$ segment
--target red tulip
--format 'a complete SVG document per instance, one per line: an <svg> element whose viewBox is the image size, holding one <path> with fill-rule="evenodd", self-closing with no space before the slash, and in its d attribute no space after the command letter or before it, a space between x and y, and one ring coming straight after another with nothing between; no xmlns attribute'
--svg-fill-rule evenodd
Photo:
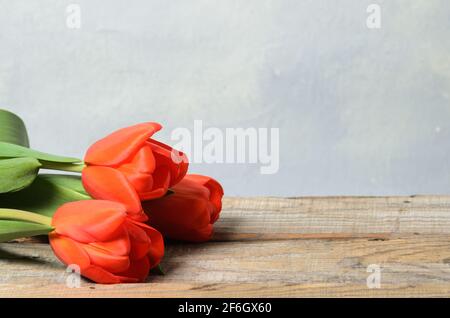
<svg viewBox="0 0 450 318"><path fill-rule="evenodd" d="M120 202L126 205L130 216L139 221L145 221L140 201L154 199L164 196L169 188L179 182L187 172L188 165L187 158L183 153L175 151L170 147L151 138L153 134L161 129L161 125L157 123L143 123L137 125L121 129L98 141L89 148L85 157L86 168L82 171L82 179L85 189L93 198Z"/></svg>
<svg viewBox="0 0 450 318"><path fill-rule="evenodd" d="M57 257L64 263L68 265L75 264L79 266L82 275L98 283L132 283L145 281L150 269L158 265L164 253L164 245L162 236L157 230L145 224L132 220L127 217L126 207L122 204L109 201L93 200L88 200L68 203L60 207L53 216L52 225L55 229L49 236L51 246Z"/></svg>
<svg viewBox="0 0 450 318"><path fill-rule="evenodd" d="M222 207L223 190L220 184L213 179L205 176L197 175L186 175L179 183L175 185L167 195L158 199L142 203L145 211L149 217L148 223L160 231L165 236L172 239L195 242L202 242L210 239L213 232L213 225L217 220Z"/></svg>

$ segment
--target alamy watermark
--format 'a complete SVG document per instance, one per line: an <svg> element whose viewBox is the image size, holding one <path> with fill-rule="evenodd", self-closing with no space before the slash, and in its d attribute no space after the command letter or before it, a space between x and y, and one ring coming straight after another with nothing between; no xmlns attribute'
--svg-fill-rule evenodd
<svg viewBox="0 0 450 318"><path fill-rule="evenodd" d="M66 24L67 28L72 29L80 29L81 27L81 8L79 4L72 3L74 4L69 4L66 8Z"/></svg>
<svg viewBox="0 0 450 318"><path fill-rule="evenodd" d="M380 29L381 27L381 6L378 4L371 4L367 7L366 12L369 14L366 20L366 24L367 28L372 29Z"/></svg>
<svg viewBox="0 0 450 318"><path fill-rule="evenodd" d="M257 128L253 127L245 128L225 128L224 130L216 127L211 127L204 129L203 120L194 120L193 132L187 128L177 128L172 131L171 138L174 143L173 148L186 154L190 163L209 163L232 164L260 164L260 174L274 174L278 172L279 168L279 128ZM172 151L172 160L176 161L182 160L177 151Z"/></svg>
<svg viewBox="0 0 450 318"><path fill-rule="evenodd" d="M369 274L366 280L366 284L369 289L377 289L381 288L381 269L380 265L376 264L371 264L369 265L368 266L366 271L371 274Z"/></svg>
<svg viewBox="0 0 450 318"><path fill-rule="evenodd" d="M65 280L66 286L66 287L71 288L80 288L81 286L81 271L79 265L75 264L70 264L66 269L66 273L68 273L68 274Z"/></svg>

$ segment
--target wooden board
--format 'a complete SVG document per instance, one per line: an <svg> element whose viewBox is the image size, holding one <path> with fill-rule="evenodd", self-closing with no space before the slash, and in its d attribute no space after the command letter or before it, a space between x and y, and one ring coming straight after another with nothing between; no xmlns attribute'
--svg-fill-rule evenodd
<svg viewBox="0 0 450 318"><path fill-rule="evenodd" d="M223 210L213 241L203 244L172 243L167 247L163 265L167 273L163 276L152 275L146 284L98 285L83 280L80 288L67 288L66 283L68 276L63 265L56 260L47 244L39 243L0 243L0 297L20 297L25 296L56 297L312 297L329 296L333 297L450 296L450 196L414 196L409 197L244 198L225 198ZM380 268L380 288L368 288L368 265Z"/></svg>

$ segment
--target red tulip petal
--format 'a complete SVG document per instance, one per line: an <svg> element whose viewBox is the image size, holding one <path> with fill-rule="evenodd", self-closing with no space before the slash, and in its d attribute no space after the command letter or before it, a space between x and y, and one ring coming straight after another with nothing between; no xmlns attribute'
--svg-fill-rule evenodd
<svg viewBox="0 0 450 318"><path fill-rule="evenodd" d="M139 196L142 201L150 200L162 197L167 193L169 187L170 181L170 175L169 168L165 166L161 167L158 167L152 175L153 179L153 186L151 191L143 192L139 193Z"/></svg>
<svg viewBox="0 0 450 318"><path fill-rule="evenodd" d="M138 282L143 282L147 279L149 272L150 268L149 261L147 257L143 257L142 259L138 260L131 261L129 268L125 271L119 274L122 279L133 279L137 281Z"/></svg>
<svg viewBox="0 0 450 318"><path fill-rule="evenodd" d="M191 198L209 200L211 194L208 188L203 185L204 184L195 179L189 177L193 175L188 175L177 184L171 188L177 195L179 197L187 197Z"/></svg>
<svg viewBox="0 0 450 318"><path fill-rule="evenodd" d="M82 275L97 283L104 284L130 283L137 283L139 279L128 277L124 277L113 274L99 267L95 266L91 266L82 271Z"/></svg>
<svg viewBox="0 0 450 318"><path fill-rule="evenodd" d="M154 185L152 173L154 172L156 163L150 146L146 145L138 152L131 163L123 164L117 169L122 172L134 187L138 194L150 192L153 190L153 185Z"/></svg>
<svg viewBox="0 0 450 318"><path fill-rule="evenodd" d="M131 162L124 163L120 166L126 169L132 171L144 173L151 173L155 170L156 164L155 158L152 150L148 143L144 144L132 159Z"/></svg>
<svg viewBox="0 0 450 318"><path fill-rule="evenodd" d="M210 179L206 184L210 191L210 201L213 205L214 206L214 210L211 219L211 223L215 223L218 219L220 213L222 209L222 200L224 193L222 186L215 180L214 179Z"/></svg>
<svg viewBox="0 0 450 318"><path fill-rule="evenodd" d="M130 183L131 183L133 187L136 191L139 197L141 197L141 194L153 191L153 187L154 183L153 181L153 177L151 174L143 173L138 172L126 169L122 167L118 169L122 172Z"/></svg>
<svg viewBox="0 0 450 318"><path fill-rule="evenodd" d="M214 179L210 177L205 176L201 175L191 174L186 176L183 180L196 182L205 186L209 190L210 194L209 199L215 208L211 223L213 223L217 220L222 209L222 200L224 193L223 189L219 182Z"/></svg>
<svg viewBox="0 0 450 318"><path fill-rule="evenodd" d="M84 248L86 245L81 244L74 241L69 238L59 235L52 231L49 236L51 246L56 256L66 265L76 265L80 267L81 275L97 283L107 284L122 283L137 283L140 279L130 276L123 276L115 275L103 268L91 264L91 258ZM135 270L142 276L141 271L139 271L139 267ZM129 265L125 271L130 271L131 266ZM132 268L136 268L135 263Z"/></svg>
<svg viewBox="0 0 450 318"><path fill-rule="evenodd" d="M209 227L211 220L211 215L208 209L209 201L201 196L196 195L192 195L188 192L177 192L159 199L145 202L143 202L144 210L149 214L149 224L159 231L166 237L177 240L190 241L199 241L195 233Z"/></svg>
<svg viewBox="0 0 450 318"><path fill-rule="evenodd" d="M151 244L150 249L148 253L149 265L150 263L150 268L152 268L158 265L161 261L164 255L164 249L165 249L163 237L161 233L155 229L151 227L147 226L145 230L151 241Z"/></svg>
<svg viewBox="0 0 450 318"><path fill-rule="evenodd" d="M152 268L159 264L164 255L164 242L163 237L159 231L152 227L146 224L140 222L136 222L132 220L129 220L129 229L133 228L139 236L141 241L145 241L148 246L146 246L147 251L138 254L134 254L135 258L131 257L133 259L138 258L138 256L143 256L147 253L150 263L150 268ZM136 230L139 229L139 231Z"/></svg>
<svg viewBox="0 0 450 318"><path fill-rule="evenodd" d="M193 231L189 234L190 240L191 242L195 242L199 243L208 241L211 239L213 232L213 226L212 224L208 224L207 226L197 230Z"/></svg>
<svg viewBox="0 0 450 318"><path fill-rule="evenodd" d="M171 188L174 193L152 201L143 202L143 206L150 218L148 223L153 226L165 236L178 240L197 242L201 242L209 240L213 232L212 224L217 221L222 205L223 190L220 184L215 180L207 176L195 175L187 175L177 184Z"/></svg>
<svg viewBox="0 0 450 318"><path fill-rule="evenodd" d="M179 182L186 174L188 169L188 161L187 157L184 153L174 149L167 145L156 140L150 139L148 143L151 147L156 161L156 167L165 166L169 167L171 175L170 186L172 186Z"/></svg>
<svg viewBox="0 0 450 318"><path fill-rule="evenodd" d="M128 233L126 227L121 227L121 233L116 237L112 240L108 241L101 241L90 243L88 244L98 249L102 250L106 253L119 256L128 256L130 252L130 241Z"/></svg>
<svg viewBox="0 0 450 318"><path fill-rule="evenodd" d="M151 247L151 243L150 239L145 231L140 227L131 221L127 221L127 227L130 239L131 248L130 253L130 259L135 260L141 259L147 255Z"/></svg>
<svg viewBox="0 0 450 318"><path fill-rule="evenodd" d="M116 166L122 163L134 155L139 149L155 132L159 131L162 127L159 123L144 123L124 128L114 132L106 137L93 144L88 150L85 157L85 162L91 165Z"/></svg>
<svg viewBox="0 0 450 318"><path fill-rule="evenodd" d="M92 265L95 265L104 269L109 272L114 273L125 271L130 266L130 261L128 255L124 256L114 255L108 253L104 250L95 247L91 245L85 245L83 247L86 252L89 256Z"/></svg>
<svg viewBox="0 0 450 318"><path fill-rule="evenodd" d="M127 212L131 215L142 214L142 209L140 200L135 190L130 183L122 173L112 168L92 166L84 169L82 173L82 181L86 190L93 198L97 199L108 200L122 203L126 206Z"/></svg>
<svg viewBox="0 0 450 318"><path fill-rule="evenodd" d="M83 201L71 202L60 207L55 213L52 220L52 224L55 228L57 233L67 236L80 242L86 243L96 241L104 241L113 237L123 224L126 218L126 208L122 204L114 202L98 200L87 200Z"/></svg>
<svg viewBox="0 0 450 318"><path fill-rule="evenodd" d="M151 148L148 146L143 146L139 151L134 158L131 163L123 164L117 169L122 172L126 177L132 185L137 192L139 196L143 193L147 193L152 191L154 183L152 174L155 169L155 159L152 152Z"/></svg>
<svg viewBox="0 0 450 318"><path fill-rule="evenodd" d="M81 245L77 243L69 238L59 235L53 231L49 236L50 245L55 254L64 264L69 265L77 265L82 270L90 266L90 259L88 255L81 246Z"/></svg>

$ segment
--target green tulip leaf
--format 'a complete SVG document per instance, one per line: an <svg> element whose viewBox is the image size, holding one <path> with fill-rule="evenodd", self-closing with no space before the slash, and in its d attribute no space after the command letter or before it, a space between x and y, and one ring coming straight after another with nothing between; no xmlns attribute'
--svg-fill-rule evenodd
<svg viewBox="0 0 450 318"><path fill-rule="evenodd" d="M48 233L54 229L51 226L30 222L10 220L0 220L0 242L6 242L14 239L33 236L40 235L44 235Z"/></svg>
<svg viewBox="0 0 450 318"><path fill-rule="evenodd" d="M46 162L53 163L70 164L81 163L80 159L60 156L45 153L28 148L22 146L9 143L5 142L0 142L0 158L14 158L27 157L34 158L40 161L45 167Z"/></svg>
<svg viewBox="0 0 450 318"><path fill-rule="evenodd" d="M23 189L27 187L32 184L38 174L41 163L37 160L33 158L14 158L12 159L0 159L0 193L15 192Z"/></svg>
<svg viewBox="0 0 450 318"><path fill-rule="evenodd" d="M6 110L0 109L0 141L18 145L25 147L29 147L29 141L27 131L24 123L20 117L13 113Z"/></svg>
<svg viewBox="0 0 450 318"><path fill-rule="evenodd" d="M69 202L92 199L84 190L82 186L80 177L64 175L39 175L33 183L28 187L18 192L4 194L0 194L0 207L5 208L11 208L29 211L51 217L60 206Z"/></svg>

